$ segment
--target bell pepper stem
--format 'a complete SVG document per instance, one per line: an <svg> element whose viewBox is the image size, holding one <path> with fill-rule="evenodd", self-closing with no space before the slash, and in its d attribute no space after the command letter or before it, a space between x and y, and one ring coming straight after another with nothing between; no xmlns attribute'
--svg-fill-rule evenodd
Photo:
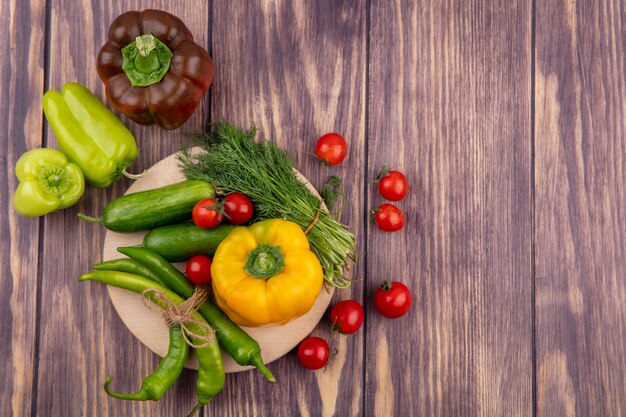
<svg viewBox="0 0 626 417"><path fill-rule="evenodd" d="M151 33L148 33L137 37L133 42L121 49L123 59L122 70L127 76L132 86L141 87L145 87L160 82L167 72L168 72L173 54L168 47Z"/></svg>
<svg viewBox="0 0 626 417"><path fill-rule="evenodd" d="M284 267L284 256L279 246L264 244L262 244L257 246L248 253L244 267L247 273L256 278L263 279L263 280L268 279L280 272Z"/></svg>
<svg viewBox="0 0 626 417"><path fill-rule="evenodd" d="M135 41L138 52L141 57L147 57L150 52L156 48L156 45L154 40L154 36L150 33L136 37Z"/></svg>
<svg viewBox="0 0 626 417"><path fill-rule="evenodd" d="M83 213L78 213L77 216L78 217L82 220L87 221L93 223L100 223L102 222L102 218L100 217L94 217L82 214Z"/></svg>
<svg viewBox="0 0 626 417"><path fill-rule="evenodd" d="M134 174L130 173L125 169L123 170L122 171L122 175L130 179L135 180L142 178L145 175L146 171L147 170L145 170L138 174Z"/></svg>

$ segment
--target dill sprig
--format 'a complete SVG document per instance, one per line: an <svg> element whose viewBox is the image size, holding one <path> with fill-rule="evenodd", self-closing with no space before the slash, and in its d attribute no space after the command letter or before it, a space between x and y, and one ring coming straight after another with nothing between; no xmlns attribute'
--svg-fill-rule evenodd
<svg viewBox="0 0 626 417"><path fill-rule="evenodd" d="M338 176L331 176L322 187L320 193L321 196L326 205L333 215L337 218L341 215L344 205L344 197L345 199L343 184L341 180ZM333 210L335 203L339 200L340 204L339 207Z"/></svg>
<svg viewBox="0 0 626 417"><path fill-rule="evenodd" d="M246 131L225 123L216 124L212 132L192 135L195 144L202 149L198 152L193 152L189 149L183 149L178 156L180 167L187 179L199 179L209 182L223 194L238 192L245 194L253 201L255 209L255 221L276 218L283 218L294 222L304 229L310 226L316 216L320 202L297 177L288 154L271 141L255 142L257 130L253 127ZM351 281L343 275L343 268L354 262L355 244L355 236L346 227L331 217L329 213L321 210L317 221L307 234L311 249L319 259L323 269L326 282L340 288L348 287Z"/></svg>

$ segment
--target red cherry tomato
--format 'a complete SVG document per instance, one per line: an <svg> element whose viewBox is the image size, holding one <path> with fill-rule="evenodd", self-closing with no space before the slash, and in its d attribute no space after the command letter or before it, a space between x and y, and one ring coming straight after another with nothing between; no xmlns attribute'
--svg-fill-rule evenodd
<svg viewBox="0 0 626 417"><path fill-rule="evenodd" d="M389 232L394 232L399 230L403 228L405 223L405 219L403 214L401 210L394 205L390 204L381 204L375 212L375 222L379 229Z"/></svg>
<svg viewBox="0 0 626 417"><path fill-rule="evenodd" d="M223 217L219 212L215 201L212 197L207 199L204 199L198 202L195 206L192 213L192 219L196 226L206 229L210 229L215 227L220 224Z"/></svg>
<svg viewBox="0 0 626 417"><path fill-rule="evenodd" d="M317 337L308 337L301 342L298 348L298 358L301 364L306 368L313 370L321 369L327 364L329 356L329 348L327 343L324 339Z"/></svg>
<svg viewBox="0 0 626 417"><path fill-rule="evenodd" d="M207 285L211 283L211 271L212 259L204 255L196 255L189 259L186 265L186 274L189 280L196 285Z"/></svg>
<svg viewBox="0 0 626 417"><path fill-rule="evenodd" d="M400 201L407 195L409 186L408 181L404 174L396 170L392 170L387 172L382 171L379 176L378 187L379 192L383 198L392 201Z"/></svg>
<svg viewBox="0 0 626 417"><path fill-rule="evenodd" d="M336 133L328 133L319 138L316 144L315 152L318 157L330 165L336 165L341 163L345 159L347 152L347 143L343 137Z"/></svg>
<svg viewBox="0 0 626 417"><path fill-rule="evenodd" d="M227 219L231 224L240 225L247 223L253 215L254 209L252 201L245 195L240 193L235 192L226 196L223 202L224 210Z"/></svg>
<svg viewBox="0 0 626 417"><path fill-rule="evenodd" d="M344 334L353 334L361 327L364 317L364 312L361 304L353 300L345 300L336 304L330 311L330 318L332 329L340 332Z"/></svg>
<svg viewBox="0 0 626 417"><path fill-rule="evenodd" d="M374 306L382 315L388 318L398 318L406 314L412 305L412 297L410 291L403 283L395 281L394 282L384 281L380 287L376 292L374 296Z"/></svg>

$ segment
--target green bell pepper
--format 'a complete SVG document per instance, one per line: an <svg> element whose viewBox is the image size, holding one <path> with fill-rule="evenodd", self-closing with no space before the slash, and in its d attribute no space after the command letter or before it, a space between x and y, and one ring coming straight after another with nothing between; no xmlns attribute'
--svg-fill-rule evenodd
<svg viewBox="0 0 626 417"><path fill-rule="evenodd" d="M61 209L69 207L76 203L82 195L84 190L84 177L79 167L75 164L68 162L67 157L55 149L33 149L23 154L16 163L15 172L20 183L13 197L13 205L18 214L29 217L40 216Z"/></svg>
<svg viewBox="0 0 626 417"><path fill-rule="evenodd" d="M58 140L60 149L70 160L81 168L85 177L90 184L96 187L106 187L116 180L123 174L132 178L137 177L126 173L126 169L138 157L138 149L133 135L116 116L94 95L85 87L76 83L66 83L60 92L52 90L45 93L43 99L43 107L45 115L53 130Z"/></svg>

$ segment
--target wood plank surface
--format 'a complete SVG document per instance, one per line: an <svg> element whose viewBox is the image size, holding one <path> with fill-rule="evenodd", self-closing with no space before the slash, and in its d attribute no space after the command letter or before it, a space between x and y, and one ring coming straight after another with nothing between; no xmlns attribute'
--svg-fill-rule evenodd
<svg viewBox="0 0 626 417"><path fill-rule="evenodd" d="M107 376L114 376L115 389L125 393L135 391L144 377L153 371L160 359L133 337L116 315L104 286L97 283L77 283L79 274L89 271L91 265L100 261L105 227L79 221L76 216L78 212L97 216L108 201L120 195L129 187L130 180L122 179L105 190L88 187L80 203L71 208L45 217L42 262L39 365L37 412L41 415L52 416L99 415L140 416L185 415L195 404L195 372L187 371L160 402L124 402L107 397L101 386ZM129 6L124 1L99 1L78 3L66 0L51 0L49 88L58 90L65 82L78 81L104 100L103 86L96 72L95 61L99 49L105 42L109 25L115 17L125 11L155 8L170 11L185 22L201 46L208 47L208 5L201 0L176 3L164 1L138 1ZM167 132L157 127L140 127L127 119L121 118L135 135L140 149L139 160L132 165L132 172L139 172L177 150L182 142L182 131L202 129L208 101L179 131ZM48 147L58 147L53 132L48 129Z"/></svg>
<svg viewBox="0 0 626 417"><path fill-rule="evenodd" d="M626 87L625 68L626 56L625 7L622 1L590 2L564 1L537 2L536 18L535 113L536 265L537 339L537 415L542 417L565 416L626 416L626 235L626 154L625 119Z"/></svg>
<svg viewBox="0 0 626 417"><path fill-rule="evenodd" d="M413 289L414 305L406 317L393 321L385 319L370 308L367 317L365 408L371 416L532 416L532 378L530 130L531 2L374 1L371 10L368 145L368 176L373 178L385 163L405 171L412 186L408 196L397 205L405 212L407 225L400 233L384 233L369 225L367 248L367 296L371 295L384 278L406 282ZM369 191L368 205L375 208L384 201L373 186Z"/></svg>
<svg viewBox="0 0 626 417"><path fill-rule="evenodd" d="M362 229L366 209L363 203L365 144L365 101L366 3L343 0L277 2L262 0L242 6L236 2L215 0L213 13L212 52L216 69L211 108L212 121L227 121L246 127L256 123L262 137L271 137L289 152L299 169L318 189L330 175L340 175L346 188L346 206L341 220L358 234L358 255L362 256L364 248ZM323 319L314 334L330 340L331 349L338 348L338 355L325 370L313 372L302 369L294 351L270 365L278 381L275 386L268 385L257 372L229 376L223 393L207 409L207 415L234 416L362 416L362 388L363 333L348 337L330 334L327 320ZM335 130L349 141L349 153L345 162L339 167L324 170L313 155L315 143L319 135ZM362 298L364 270L361 262L349 275L358 281L348 290L336 291L333 299Z"/></svg>
<svg viewBox="0 0 626 417"><path fill-rule="evenodd" d="M0 408L2 415L30 416L33 399L33 381L36 376L36 350L38 307L38 271L40 220L22 218L13 210L12 197L18 183L14 171L14 166L21 154L27 150L41 146L42 129L41 95L44 88L44 58L45 4L40 2L12 1L0 1L0 16L2 16L0 52L0 160L3 170L0 182L0 287L0 331L5 340L0 344Z"/></svg>
<svg viewBox="0 0 626 417"><path fill-rule="evenodd" d="M98 215L107 202L124 193L131 181L124 179L106 189L87 188L82 202L69 209L34 219L20 218L10 203L17 184L13 166L24 151L41 146L58 148L55 136L44 120L40 105L43 92L75 80L105 98L94 61L112 20L127 9L163 8L180 17L215 60L215 81L201 108L181 130L169 132L123 120L136 136L141 153L131 170L139 172L180 148L184 132L202 130L208 122L228 121L245 128L256 123L260 137L272 138L289 152L301 172L319 189L330 175L341 176L347 191L342 219L357 235L357 265L347 273L356 281L350 289L335 291L334 302L350 298L362 301L367 314L362 330L351 336L331 334L325 317L312 334L328 339L338 355L323 371L303 370L294 351L269 365L279 381L271 386L255 371L228 375L225 389L199 415L276 417L501 416L626 416L626 137L626 29L626 9L622 1L382 0L261 0L245 3L225 0L173 2L158 0L28 1L0 0L0 111L0 162L4 170L0 187L0 329L6 340L0 346L0 416L185 416L195 403L195 371L187 371L160 402L125 402L106 397L101 385L112 374L116 390L131 392L161 359L135 339L118 317L102 284L77 282L77 277L101 259L104 227L78 221L76 213ZM406 212L407 226L399 233L378 231L367 212L384 202L372 182L384 163L405 171L411 184L410 194L397 205ZM398 320L385 319L373 309L372 296L383 279L403 280L413 290L414 304L408 315ZM316 138L332 130L345 136L351 149L345 163L324 169L313 155Z"/></svg>

